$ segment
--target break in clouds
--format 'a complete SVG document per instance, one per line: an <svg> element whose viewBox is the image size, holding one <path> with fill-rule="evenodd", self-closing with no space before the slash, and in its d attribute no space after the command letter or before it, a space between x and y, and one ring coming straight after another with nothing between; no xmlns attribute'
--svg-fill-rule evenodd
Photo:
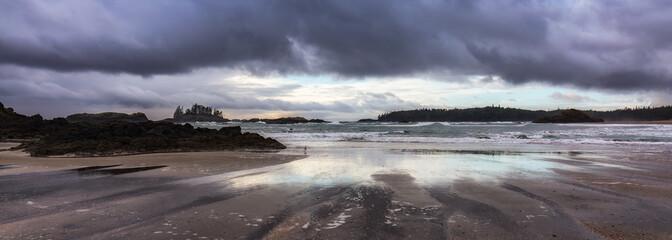
<svg viewBox="0 0 672 240"><path fill-rule="evenodd" d="M260 117L260 112L290 112L299 113L303 116L315 118L322 117L346 117L355 118L360 115L371 116L392 109L410 109L423 107L418 104L403 100L391 93L378 94L340 87L333 87L321 90L315 94L323 94L340 90L349 92L348 97L336 101L322 102L309 101L305 102L288 101L281 98L300 88L300 85L272 81L256 82L260 79L254 78L244 82L229 78L237 78L239 73L218 69L202 70L195 74L152 77L144 79L136 76L125 74L81 73L77 72L56 74L52 71L0 66L0 101L27 113L39 113L49 117L63 116L80 112L120 111L131 112L141 109L152 119L162 119L170 116L177 105L193 104L194 101L221 109L228 109L225 113L226 117Z"/></svg>
<svg viewBox="0 0 672 240"><path fill-rule="evenodd" d="M512 83L540 82L600 89L625 90L670 89L672 58L672 9L666 0L638 1L490 1L486 0L408 1L373 0L369 1L242 1L1 1L0 6L0 63L62 72L87 71L134 74L147 77L159 74L187 73L203 67L221 67L245 70L262 76L267 73L320 75L329 74L351 78L398 76L446 71L460 75L493 75Z"/></svg>

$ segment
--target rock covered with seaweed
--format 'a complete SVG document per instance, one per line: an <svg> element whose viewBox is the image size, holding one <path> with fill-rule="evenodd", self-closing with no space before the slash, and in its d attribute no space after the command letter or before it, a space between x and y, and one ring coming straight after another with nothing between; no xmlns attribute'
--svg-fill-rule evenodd
<svg viewBox="0 0 672 240"><path fill-rule="evenodd" d="M27 143L22 145L28 153L34 156L67 155L78 155L83 156L159 152L186 151L229 150L244 149L285 149L284 145L273 139L263 137L254 133L242 133L240 127L225 127L218 130L203 128L195 128L188 124L183 125L166 122L155 122L149 121L140 123L128 122L108 122L97 124L84 123L73 124L59 132L48 135L35 142Z"/></svg>
<svg viewBox="0 0 672 240"><path fill-rule="evenodd" d="M105 113L90 114L86 113L82 113L70 115L66 117L66 120L71 123L81 122L98 123L113 121L141 122L149 121L145 114L140 112L131 114L111 112L103 112Z"/></svg>

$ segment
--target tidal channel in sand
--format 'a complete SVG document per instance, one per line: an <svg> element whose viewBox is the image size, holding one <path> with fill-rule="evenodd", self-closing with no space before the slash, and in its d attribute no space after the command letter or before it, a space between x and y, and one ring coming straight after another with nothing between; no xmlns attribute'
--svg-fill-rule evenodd
<svg viewBox="0 0 672 240"><path fill-rule="evenodd" d="M672 162L668 145L599 145L499 144L483 145L350 142L288 142L288 150L278 153L224 152L152 154L103 158L31 158L13 151L0 151L0 238L8 239L346 239L672 239Z"/></svg>

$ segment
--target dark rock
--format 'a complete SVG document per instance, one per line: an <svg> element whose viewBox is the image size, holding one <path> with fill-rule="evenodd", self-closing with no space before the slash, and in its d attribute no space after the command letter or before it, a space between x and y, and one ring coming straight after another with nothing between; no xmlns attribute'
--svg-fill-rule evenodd
<svg viewBox="0 0 672 240"><path fill-rule="evenodd" d="M237 149L284 149L285 146L273 139L263 137L254 133L241 133L240 127L229 127L218 130L203 128L193 128L190 124L181 125L163 121L157 122L150 121L138 123L118 121L120 122L106 122L97 124L87 123L81 123L71 124L62 131L47 135L38 141L21 145L33 156L42 156L70 154L84 156L107 155L115 154L178 151L232 150Z"/></svg>
<svg viewBox="0 0 672 240"><path fill-rule="evenodd" d="M120 113L110 112L105 112L103 113L92 114L84 113L74 114L66 117L66 120L71 123L83 122L98 123L113 121L141 122L149 121L145 114L140 112L131 114Z"/></svg>
<svg viewBox="0 0 672 240"><path fill-rule="evenodd" d="M309 120L305 118L301 117L283 117L285 118L269 119L259 119L255 118L244 121L245 122L257 122L262 121L268 124L289 124L310 123L326 123L327 121L320 119L311 119Z"/></svg>
<svg viewBox="0 0 672 240"><path fill-rule="evenodd" d="M96 156L123 153L134 153L184 151L224 150L247 149L285 149L284 145L273 139L264 137L253 133L242 133L240 127L227 127L219 130L203 128L195 128L189 124L182 125L164 121L156 122L149 121L139 122L118 121L69 123L65 118L56 118L52 120L44 120L39 114L29 117L16 113L10 108L5 108L0 102L0 139L33 139L23 143L19 148L23 148L34 156L62 155L67 154L86 156Z"/></svg>
<svg viewBox="0 0 672 240"><path fill-rule="evenodd" d="M218 130L219 133L223 134L240 135L242 131L240 126L235 126L231 127L223 127Z"/></svg>
<svg viewBox="0 0 672 240"><path fill-rule="evenodd" d="M262 121L261 119L257 118L252 118L250 119L242 120L242 122L248 123L252 122L250 123L256 123Z"/></svg>
<svg viewBox="0 0 672 240"><path fill-rule="evenodd" d="M264 119L263 121L267 123L268 124L291 124L306 123L310 122L308 120L302 117L284 117L286 118L270 119Z"/></svg>
<svg viewBox="0 0 672 240"><path fill-rule="evenodd" d="M228 122L229 120L220 116L206 115L180 115L182 116L166 119L163 121L168 121L177 123L194 122Z"/></svg>
<svg viewBox="0 0 672 240"><path fill-rule="evenodd" d="M374 123L378 121L374 119L366 118L368 119L361 119L356 122L360 123Z"/></svg>
<svg viewBox="0 0 672 240"><path fill-rule="evenodd" d="M69 122L64 118L60 117L58 117L51 120L52 124L62 126L68 125Z"/></svg>
<svg viewBox="0 0 672 240"><path fill-rule="evenodd" d="M30 120L37 121L42 121L44 120L42 116L40 114L36 114L30 117L32 119Z"/></svg>
<svg viewBox="0 0 672 240"><path fill-rule="evenodd" d="M311 119L307 121L310 123L327 123L327 121L320 119Z"/></svg>
<svg viewBox="0 0 672 240"><path fill-rule="evenodd" d="M63 123L59 120L44 120L41 115L37 114L30 117L16 113L12 108L5 108L1 102L0 105L0 139L17 139L36 138L42 135L50 132L59 127Z"/></svg>
<svg viewBox="0 0 672 240"><path fill-rule="evenodd" d="M604 122L604 119L594 118L590 117L589 115L581 111L574 109L568 109L557 115L547 116L539 118L533 121L533 123L573 123L594 122Z"/></svg>
<svg viewBox="0 0 672 240"><path fill-rule="evenodd" d="M523 134L521 135L516 135L515 138L520 139L529 139L527 135Z"/></svg>

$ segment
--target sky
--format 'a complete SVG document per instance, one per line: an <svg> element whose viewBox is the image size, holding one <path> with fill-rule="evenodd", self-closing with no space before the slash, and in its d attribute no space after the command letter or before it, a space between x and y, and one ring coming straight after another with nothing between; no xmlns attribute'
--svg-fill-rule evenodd
<svg viewBox="0 0 672 240"><path fill-rule="evenodd" d="M495 105L529 109L573 108L606 110L626 107L672 105L672 6L668 0L629 1L623 0L597 1L571 0L417 0L322 0L318 1L280 0L238 0L222 1L150 0L146 1L68 0L0 0L0 101L26 116L38 113L47 118L60 117L83 112L145 112L153 121L171 117L176 105L186 107L197 103L221 109L227 118L303 116L331 120L351 120L371 118L388 111L422 108L463 108Z"/></svg>

